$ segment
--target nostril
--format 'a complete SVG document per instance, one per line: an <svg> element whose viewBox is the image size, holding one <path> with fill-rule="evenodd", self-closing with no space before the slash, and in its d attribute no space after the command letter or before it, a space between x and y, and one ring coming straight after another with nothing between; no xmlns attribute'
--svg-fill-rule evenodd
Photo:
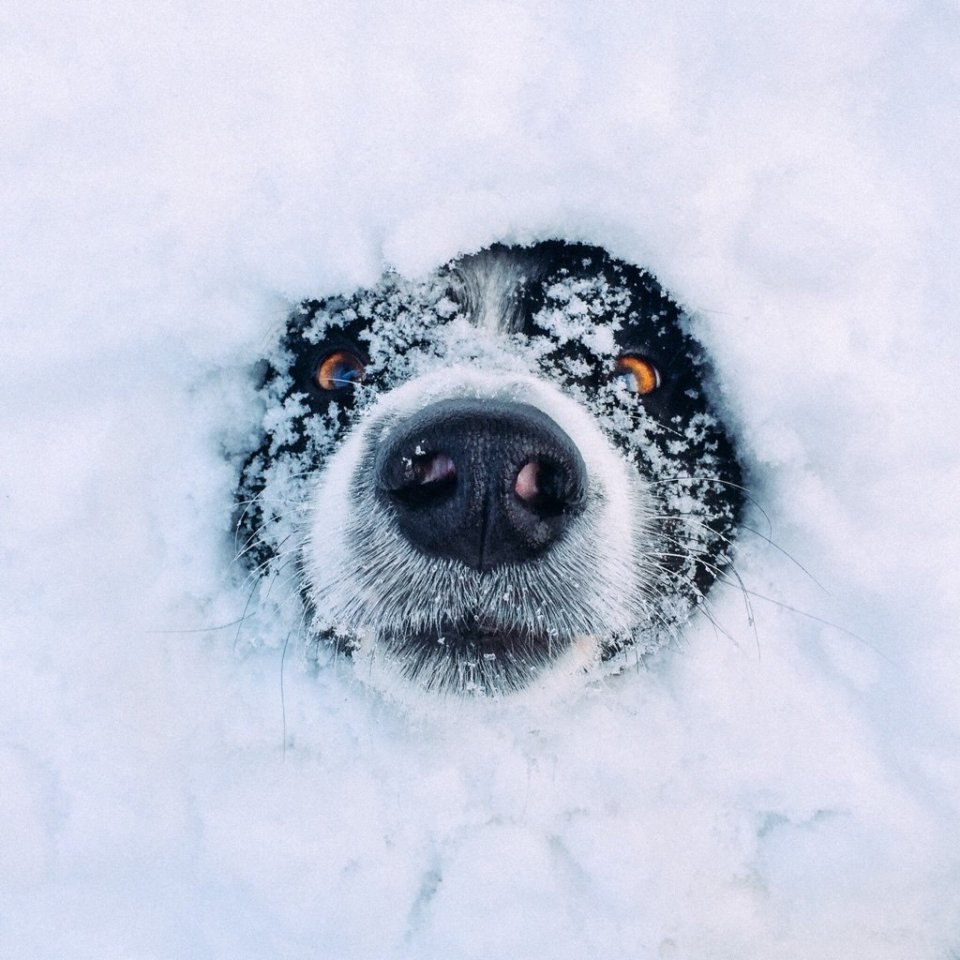
<svg viewBox="0 0 960 960"><path fill-rule="evenodd" d="M392 471L394 475L393 482L384 483L384 488L393 498L402 502L409 507L426 506L441 500L454 492L456 486L457 474L456 466L452 458L444 453L421 453L419 447L416 453L399 456L397 463L399 470Z"/></svg>
<svg viewBox="0 0 960 960"><path fill-rule="evenodd" d="M437 453L432 455L421 455L403 458L403 474L405 482L410 485L423 485L450 482L456 478L456 468L452 459L444 453Z"/></svg>
<svg viewBox="0 0 960 960"><path fill-rule="evenodd" d="M521 467L514 482L514 491L517 497L530 511L543 517L560 516L579 504L582 497L582 491L574 479L570 470L551 460L538 458L529 461Z"/></svg>
<svg viewBox="0 0 960 960"><path fill-rule="evenodd" d="M522 467L517 476L514 486L515 493L522 500L529 503L535 499L540 489L539 483L541 470L540 463L536 460L531 460Z"/></svg>

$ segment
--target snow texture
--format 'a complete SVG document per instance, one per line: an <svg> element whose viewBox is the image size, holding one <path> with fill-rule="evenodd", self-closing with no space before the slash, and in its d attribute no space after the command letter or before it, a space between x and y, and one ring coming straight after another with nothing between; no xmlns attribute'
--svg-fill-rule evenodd
<svg viewBox="0 0 960 960"><path fill-rule="evenodd" d="M0 412L0 956L15 958L582 958L952 958L960 954L960 621L958 237L960 11L945 2L763 4L506 2L131 4L101 2L10 6L0 31L2 208ZM250 592L232 559L231 514L242 449L253 445L262 414L250 369L275 344L290 304L375 283L387 266L416 279L463 251L557 236L594 243L651 270L691 313L713 359L766 524L741 540L736 566L749 592L713 593L723 634L701 619L669 655L556 702L403 709L371 692L339 658L308 672L284 652L289 612L259 601L255 631L239 624Z"/></svg>

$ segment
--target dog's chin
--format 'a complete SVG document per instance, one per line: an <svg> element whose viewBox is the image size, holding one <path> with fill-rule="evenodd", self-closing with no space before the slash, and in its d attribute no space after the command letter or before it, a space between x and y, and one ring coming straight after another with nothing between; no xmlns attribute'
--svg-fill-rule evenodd
<svg viewBox="0 0 960 960"><path fill-rule="evenodd" d="M480 617L460 621L443 621L428 628L405 630L381 630L374 634L353 636L348 645L353 649L355 660L386 669L385 673L394 680L400 678L410 694L416 691L442 695L489 697L517 696L542 686L544 680L560 673L583 673L599 661L599 645L596 637L587 635L565 636L502 625ZM396 693L396 684L389 684Z"/></svg>
<svg viewBox="0 0 960 960"><path fill-rule="evenodd" d="M408 633L381 634L380 643L394 656L404 676L417 685L430 690L485 694L514 692L527 686L544 670L552 666L569 648L571 639L523 630L477 618L469 621L444 622L432 628Z"/></svg>

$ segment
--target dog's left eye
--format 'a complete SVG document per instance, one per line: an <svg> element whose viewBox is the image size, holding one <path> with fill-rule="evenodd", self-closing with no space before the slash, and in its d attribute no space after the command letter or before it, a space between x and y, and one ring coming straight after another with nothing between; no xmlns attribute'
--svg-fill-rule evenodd
<svg viewBox="0 0 960 960"><path fill-rule="evenodd" d="M365 366L362 360L354 354L345 350L339 350L328 355L320 362L314 376L315 384L323 391L334 391L355 385L363 380L365 372Z"/></svg>
<svg viewBox="0 0 960 960"><path fill-rule="evenodd" d="M630 391L639 395L648 395L657 389L661 383L661 377L658 369L652 362L643 357L631 354L624 354L617 359L614 370L614 377L622 379Z"/></svg>

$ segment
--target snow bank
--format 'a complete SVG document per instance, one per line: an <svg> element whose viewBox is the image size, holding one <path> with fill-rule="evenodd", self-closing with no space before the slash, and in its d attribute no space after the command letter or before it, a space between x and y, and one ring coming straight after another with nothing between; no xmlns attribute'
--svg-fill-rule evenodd
<svg viewBox="0 0 960 960"><path fill-rule="evenodd" d="M0 954L16 958L390 957L935 958L960 950L960 753L958 617L958 285L958 13L947 4L708 4L480 2L459 6L428 3L50 4L7 12L0 40L4 253L0 269L0 531ZM259 419L248 373L291 301L373 282L387 263L414 276L491 240L584 239L647 266L698 315L741 435L758 508L738 558L754 625L737 590L716 597L723 633L696 623L683 649L568 701L531 709L451 707L411 715L377 698L340 662L308 675L297 662L281 612L240 627L249 591L231 561L230 520L237 459Z"/></svg>

